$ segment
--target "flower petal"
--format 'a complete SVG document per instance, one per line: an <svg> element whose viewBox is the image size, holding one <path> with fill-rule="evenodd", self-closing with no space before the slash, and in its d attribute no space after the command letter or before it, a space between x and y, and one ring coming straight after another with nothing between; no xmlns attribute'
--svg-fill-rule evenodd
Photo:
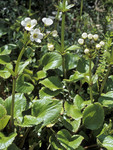
<svg viewBox="0 0 113 150"><path fill-rule="evenodd" d="M30 35L30 40L33 41L34 41L34 39L32 35Z"/></svg>
<svg viewBox="0 0 113 150"><path fill-rule="evenodd" d="M24 19L26 23L27 22L29 22L27 21L31 22L31 18L27 17Z"/></svg>
<svg viewBox="0 0 113 150"><path fill-rule="evenodd" d="M43 38L43 34L41 33L39 33L38 36L39 39L42 39Z"/></svg>
<svg viewBox="0 0 113 150"><path fill-rule="evenodd" d="M34 20L31 20L31 26L35 26L37 24L37 20L36 19L32 19Z"/></svg>
<svg viewBox="0 0 113 150"><path fill-rule="evenodd" d="M34 40L39 43L41 43L41 40L37 38Z"/></svg>

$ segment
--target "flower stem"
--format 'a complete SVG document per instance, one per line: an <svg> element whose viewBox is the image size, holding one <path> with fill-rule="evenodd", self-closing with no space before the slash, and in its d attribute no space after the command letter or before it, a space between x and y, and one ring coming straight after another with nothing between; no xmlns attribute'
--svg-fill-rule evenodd
<svg viewBox="0 0 113 150"><path fill-rule="evenodd" d="M66 78L66 74L65 61L64 47L64 38L65 24L65 12L62 12L62 19L61 32L61 50L62 60L62 64L63 74L64 78ZM64 0L63 3L64 8L65 6L65 2L67 1Z"/></svg>
<svg viewBox="0 0 113 150"><path fill-rule="evenodd" d="M92 78L91 65L91 58L89 58L89 85L90 93L90 97L91 103L93 103L93 99L92 88Z"/></svg>
<svg viewBox="0 0 113 150"><path fill-rule="evenodd" d="M29 16L31 12L31 0L29 0Z"/></svg>
<svg viewBox="0 0 113 150"><path fill-rule="evenodd" d="M11 110L11 125L13 131L14 129L14 111L15 99L15 95L16 85L16 81L18 77L18 70L19 64L23 55L25 51L25 46L27 46L29 42L29 40L26 45L25 44L21 51L17 60L16 66L15 69L15 76L13 76L13 80L12 93L12 97Z"/></svg>
<svg viewBox="0 0 113 150"><path fill-rule="evenodd" d="M81 4L80 13L80 19L81 19L83 7L83 0L81 0Z"/></svg>
<svg viewBox="0 0 113 150"><path fill-rule="evenodd" d="M13 131L14 129L14 107L15 95L16 83L16 79L17 78L13 77L13 81L12 94L12 98L11 111L11 127Z"/></svg>
<svg viewBox="0 0 113 150"><path fill-rule="evenodd" d="M105 85L107 79L110 72L111 66L110 64L108 67L108 69L106 75L101 85L100 91L100 95L101 95Z"/></svg>

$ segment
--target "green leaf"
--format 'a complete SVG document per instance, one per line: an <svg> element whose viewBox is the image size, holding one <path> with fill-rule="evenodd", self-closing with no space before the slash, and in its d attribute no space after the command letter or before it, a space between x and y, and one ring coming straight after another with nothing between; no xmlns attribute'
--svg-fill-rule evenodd
<svg viewBox="0 0 113 150"><path fill-rule="evenodd" d="M69 47L66 49L66 51L75 50L79 49L80 47L76 45L73 45Z"/></svg>
<svg viewBox="0 0 113 150"><path fill-rule="evenodd" d="M79 71L81 73L88 73L89 71L89 61L82 57L83 58L79 59L77 67L77 71ZM92 63L92 69L94 65L92 61L91 65Z"/></svg>
<svg viewBox="0 0 113 150"><path fill-rule="evenodd" d="M62 62L62 58L60 54L53 52L49 53L48 53L43 56L41 60L41 65L42 65L44 70L54 69L59 67L60 65L61 67Z"/></svg>
<svg viewBox="0 0 113 150"><path fill-rule="evenodd" d="M32 109L32 115L36 117L41 121L39 122L43 122L43 125L47 125L53 122L60 116L60 114L62 107L62 101L50 99L41 99L43 100L38 100L35 102L34 103Z"/></svg>
<svg viewBox="0 0 113 150"><path fill-rule="evenodd" d="M101 142L102 146L106 148L108 150L113 150L113 136L109 135L100 135L99 137L98 135L98 140Z"/></svg>
<svg viewBox="0 0 113 150"><path fill-rule="evenodd" d="M103 106L110 108L113 108L113 91L111 91L105 94L101 94L101 98L100 96L98 100Z"/></svg>
<svg viewBox="0 0 113 150"><path fill-rule="evenodd" d="M69 102L66 101L64 105L67 116L71 117L76 120L80 120L78 119L82 118L82 114L80 110L74 105L69 103Z"/></svg>
<svg viewBox="0 0 113 150"><path fill-rule="evenodd" d="M16 127L17 126L26 127L33 127L35 125L41 124L41 120L36 117L29 115L25 115L23 119L22 120L18 120L21 118L17 118L17 122L15 122Z"/></svg>
<svg viewBox="0 0 113 150"><path fill-rule="evenodd" d="M7 114L7 112L4 106L0 104L0 119Z"/></svg>
<svg viewBox="0 0 113 150"><path fill-rule="evenodd" d="M9 150L22 150L20 149L13 143L6 149Z"/></svg>
<svg viewBox="0 0 113 150"><path fill-rule="evenodd" d="M15 102L14 113L14 117L17 118L22 116L22 112L26 109L27 102L26 104L26 99L23 94L21 94L17 93L16 95L15 93ZM11 108L12 96L10 96L5 100L5 104L4 104L8 114L9 116L11 112Z"/></svg>
<svg viewBox="0 0 113 150"><path fill-rule="evenodd" d="M43 70L39 71L37 73L37 80L45 78L47 73Z"/></svg>
<svg viewBox="0 0 113 150"><path fill-rule="evenodd" d="M81 143L83 139L84 138L80 135L73 135L72 137L68 130L64 129L63 129L61 130L57 133L57 138L63 147L67 150L75 150L77 147L78 149L78 147Z"/></svg>
<svg viewBox="0 0 113 150"><path fill-rule="evenodd" d="M59 94L61 90L59 90L53 91L45 87L42 87L40 91L39 90L39 94L40 98L44 98L53 97Z"/></svg>
<svg viewBox="0 0 113 150"><path fill-rule="evenodd" d="M34 87L32 84L24 81L24 74L23 74L21 75L20 75L16 83L16 91L19 93L29 93L30 92L31 93L33 91Z"/></svg>
<svg viewBox="0 0 113 150"><path fill-rule="evenodd" d="M11 145L15 138L17 134L18 133L13 133L6 137L3 133L0 132L0 148L1 150L6 148L10 145Z"/></svg>
<svg viewBox="0 0 113 150"><path fill-rule="evenodd" d="M78 129L80 125L81 121L81 119L77 120L72 120L69 118L63 117L65 118L61 118L63 119L61 120L63 124L66 128L72 132L76 132Z"/></svg>
<svg viewBox="0 0 113 150"><path fill-rule="evenodd" d="M77 54L67 53L65 56L66 70L68 70L76 68L77 66L78 61L80 58Z"/></svg>
<svg viewBox="0 0 113 150"><path fill-rule="evenodd" d="M2 46L0 49L0 56L5 55L7 55L11 53L11 49L9 49L8 45L4 45L6 46Z"/></svg>
<svg viewBox="0 0 113 150"><path fill-rule="evenodd" d="M113 91L113 75L112 75L110 76L109 76L105 84L105 85L104 89L105 93L111 91Z"/></svg>
<svg viewBox="0 0 113 150"><path fill-rule="evenodd" d="M40 83L44 85L46 87L53 91L55 91L61 89L63 88L61 87L63 87L61 82L59 78L56 76L52 76L50 77L45 79L39 82Z"/></svg>
<svg viewBox="0 0 113 150"><path fill-rule="evenodd" d="M104 111L100 103L97 102L97 103L92 104L86 107L83 113L83 122L86 127L87 128L93 130L95 130L102 126L104 119Z"/></svg>
<svg viewBox="0 0 113 150"><path fill-rule="evenodd" d="M0 130L4 129L6 126L11 116L7 115L3 116L0 120Z"/></svg>
<svg viewBox="0 0 113 150"><path fill-rule="evenodd" d="M0 77L4 78L5 79L9 78L11 75L10 69L11 71L13 68L12 64L8 63L8 64L5 65L7 66L2 66L4 67L0 69ZM13 70L12 72L14 73Z"/></svg>
<svg viewBox="0 0 113 150"><path fill-rule="evenodd" d="M83 109L85 105L84 104L83 102L85 101L77 94L74 98L74 104L77 108L81 110L82 109Z"/></svg>
<svg viewBox="0 0 113 150"><path fill-rule="evenodd" d="M6 64L10 62L10 57L6 55L1 55L0 58L0 64Z"/></svg>
<svg viewBox="0 0 113 150"><path fill-rule="evenodd" d="M18 72L19 76L21 74L27 65L29 65L29 64L31 61L31 59L29 59L25 61L20 63L19 65Z"/></svg>

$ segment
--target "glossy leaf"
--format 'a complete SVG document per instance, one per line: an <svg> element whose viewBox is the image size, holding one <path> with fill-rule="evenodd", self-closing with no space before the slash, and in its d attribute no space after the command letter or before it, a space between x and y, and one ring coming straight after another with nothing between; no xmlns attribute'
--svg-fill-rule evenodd
<svg viewBox="0 0 113 150"><path fill-rule="evenodd" d="M75 150L77 147L78 149L78 147L81 143L83 139L84 138L80 135L73 135L72 137L68 130L64 129L61 129L63 130L58 131L57 136L57 138L63 147L67 150Z"/></svg>
<svg viewBox="0 0 113 150"><path fill-rule="evenodd" d="M15 93L15 100L14 115L15 118L22 116L22 112L25 110L27 103L26 104L26 99L23 94L21 94L17 93L16 95ZM9 116L11 112L11 106L12 96L10 96L5 100L5 104L4 104L8 114Z"/></svg>
<svg viewBox="0 0 113 150"><path fill-rule="evenodd" d="M9 49L8 45L6 45L0 48L0 56L3 55L7 55L11 53L11 49Z"/></svg>
<svg viewBox="0 0 113 150"><path fill-rule="evenodd" d="M45 71L41 70L42 71L38 71L37 74L37 80L45 78L47 73Z"/></svg>
<svg viewBox="0 0 113 150"><path fill-rule="evenodd" d="M31 93L34 88L34 86L30 83L24 81L24 75L22 75L24 74L20 75L16 83L16 91L19 93L29 93L30 92Z"/></svg>
<svg viewBox="0 0 113 150"><path fill-rule="evenodd" d="M77 94L74 98L74 104L77 108L81 110L82 109L84 108L84 102L83 104L84 100Z"/></svg>
<svg viewBox="0 0 113 150"><path fill-rule="evenodd" d="M92 104L86 107L83 113L83 122L86 127L87 128L93 130L95 130L102 126L104 119L104 111L100 103L95 103L93 104Z"/></svg>
<svg viewBox="0 0 113 150"><path fill-rule="evenodd" d="M7 112L4 106L0 104L0 119L7 114Z"/></svg>
<svg viewBox="0 0 113 150"><path fill-rule="evenodd" d="M113 108L113 91L111 91L105 94L101 94L101 97L99 97L98 101L104 106L106 107Z"/></svg>
<svg viewBox="0 0 113 150"><path fill-rule="evenodd" d="M40 91L39 90L39 94L40 98L44 98L53 97L59 94L61 90L59 90L53 91L45 87L42 87Z"/></svg>
<svg viewBox="0 0 113 150"><path fill-rule="evenodd" d="M1 55L0 58L0 64L6 64L10 62L10 57L6 55Z"/></svg>
<svg viewBox="0 0 113 150"><path fill-rule="evenodd" d="M53 91L55 91L61 89L63 88L61 87L63 87L61 82L59 78L56 76L52 76L50 77L45 79L39 82L40 83L44 85L46 87Z"/></svg>
<svg viewBox="0 0 113 150"><path fill-rule="evenodd" d="M71 117L76 120L80 120L78 119L82 118L82 114L80 110L74 105L69 103L70 102L65 102L65 104L64 105L67 116Z"/></svg>
<svg viewBox="0 0 113 150"><path fill-rule="evenodd" d="M0 130L4 129L6 126L11 116L7 115L5 115L1 118L0 119Z"/></svg>
<svg viewBox="0 0 113 150"><path fill-rule="evenodd" d="M15 138L17 134L18 133L13 133L6 137L3 133L0 132L0 149L4 149L8 147L10 145L11 145Z"/></svg>
<svg viewBox="0 0 113 150"><path fill-rule="evenodd" d="M57 100L53 99L55 100L49 99L40 99L42 100L38 100L33 104L32 111L32 115L36 117L41 121L39 122L43 122L43 125L47 125L51 123L60 116L60 114L62 107L62 101Z"/></svg>
<svg viewBox="0 0 113 150"><path fill-rule="evenodd" d="M80 47L76 45L73 45L69 47L66 49L66 51L75 50L79 49Z"/></svg>
<svg viewBox="0 0 113 150"><path fill-rule="evenodd" d="M59 67L59 65L60 67L62 63L62 59L61 55L55 52L50 52L52 53L47 53L42 57L41 61L41 65L42 65L44 70L54 69Z"/></svg>

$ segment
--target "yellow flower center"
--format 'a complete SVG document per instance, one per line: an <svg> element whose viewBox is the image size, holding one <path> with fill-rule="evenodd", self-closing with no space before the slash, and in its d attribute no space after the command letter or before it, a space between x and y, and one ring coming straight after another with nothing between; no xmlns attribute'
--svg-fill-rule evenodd
<svg viewBox="0 0 113 150"><path fill-rule="evenodd" d="M33 38L37 38L39 36L37 34L33 34Z"/></svg>
<svg viewBox="0 0 113 150"><path fill-rule="evenodd" d="M28 22L27 27L29 27L30 29L31 25L30 22L29 24Z"/></svg>

